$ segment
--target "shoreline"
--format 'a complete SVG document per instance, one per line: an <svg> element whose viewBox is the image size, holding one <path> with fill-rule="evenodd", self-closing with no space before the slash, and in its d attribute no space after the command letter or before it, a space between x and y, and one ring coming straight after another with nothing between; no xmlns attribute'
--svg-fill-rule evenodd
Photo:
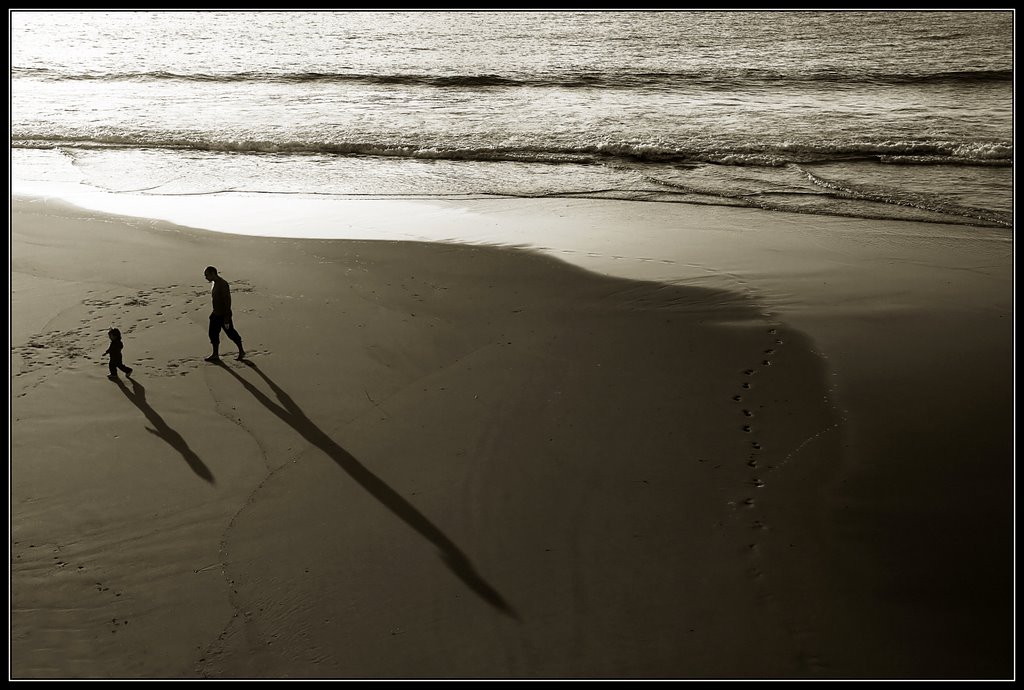
<svg viewBox="0 0 1024 690"><path fill-rule="evenodd" d="M578 267L533 251L468 244L264 238L210 232L15 198L12 221L12 677L563 677L866 678L1005 677L1011 670L1012 559L1003 553L1012 543L1012 376L1012 258L1000 240L933 242L941 230L909 224L809 219L745 210L624 210L613 201L487 202L440 209L432 222L478 229L542 226L564 241ZM204 364L206 296L201 271L217 264L236 292L237 321L255 366ZM112 318L127 320L125 358L143 391L102 381L95 345ZM600 273L623 259L574 244L573 231L617 241L633 224L652 231L656 246L639 246L629 279ZM646 261L683 232L689 260ZM975 448L985 466L953 466L966 448ZM384 200L378 207L383 224L408 222ZM46 649L82 650L56 666ZM109 598L107 580L122 582L122 596ZM159 661L150 656L159 640L169 651ZM962 511L949 505L969 485ZM894 225L913 232L862 232Z"/></svg>

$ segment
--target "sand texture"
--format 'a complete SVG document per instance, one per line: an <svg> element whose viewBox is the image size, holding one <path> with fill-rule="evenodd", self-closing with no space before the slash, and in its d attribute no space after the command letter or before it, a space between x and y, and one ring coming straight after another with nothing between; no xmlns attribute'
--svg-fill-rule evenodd
<svg viewBox="0 0 1024 690"><path fill-rule="evenodd" d="M697 275L729 253L739 280L769 287L757 292L706 279L671 283L609 276L528 249L445 243L244 237L80 210L57 202L26 198L13 201L11 240L11 678L1007 678L1012 676L1012 262L1007 242L938 242L924 233L878 242L852 240L840 222L835 242L784 214L664 211L638 223L676 223ZM206 363L210 298L202 270L212 263L231 284L235 321L249 356L237 362L233 343L222 337L220 364ZM622 232L624 203L572 202L566 212L591 233ZM551 219L550 204L525 202L447 216L471 224L480 216ZM111 326L121 329L132 377L109 382L103 354ZM748 254L733 228L769 218ZM818 261L799 263L798 247ZM770 250L791 258L766 263Z"/></svg>

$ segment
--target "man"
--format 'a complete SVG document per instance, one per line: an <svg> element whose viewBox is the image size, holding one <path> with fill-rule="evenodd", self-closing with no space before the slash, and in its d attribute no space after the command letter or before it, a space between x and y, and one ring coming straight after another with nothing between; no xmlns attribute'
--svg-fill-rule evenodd
<svg viewBox="0 0 1024 690"><path fill-rule="evenodd" d="M212 363L219 361L219 335L222 328L227 335L238 347L237 359L242 360L245 354L241 337L234 328L232 318L230 288L228 282L219 276L217 269L209 265L205 270L204 275L207 280L211 281L212 309L209 325L209 336L213 350L211 355L204 360Z"/></svg>

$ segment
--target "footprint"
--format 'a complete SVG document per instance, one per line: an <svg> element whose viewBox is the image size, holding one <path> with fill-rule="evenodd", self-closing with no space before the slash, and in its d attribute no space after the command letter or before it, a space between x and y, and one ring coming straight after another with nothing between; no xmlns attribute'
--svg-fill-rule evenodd
<svg viewBox="0 0 1024 690"><path fill-rule="evenodd" d="M744 425L741 429L745 432L751 432L751 427L748 425Z"/></svg>
<svg viewBox="0 0 1024 690"><path fill-rule="evenodd" d="M762 363L763 366L771 366L771 362L768 360L763 360Z"/></svg>
<svg viewBox="0 0 1024 690"><path fill-rule="evenodd" d="M751 417L754 415L748 410L745 409L741 411L743 412L744 416ZM736 396L737 398L740 396Z"/></svg>
<svg viewBox="0 0 1024 690"><path fill-rule="evenodd" d="M759 450L762 448L758 442L752 442L752 444L751 444L754 449Z"/></svg>
<svg viewBox="0 0 1024 690"><path fill-rule="evenodd" d="M741 401L742 399L740 395L736 395L732 397L732 401L733 400L737 402Z"/></svg>
<svg viewBox="0 0 1024 690"><path fill-rule="evenodd" d="M748 389L752 386L748 383L744 382L745 383L741 384L743 389Z"/></svg>
<svg viewBox="0 0 1024 690"><path fill-rule="evenodd" d="M754 374L755 373L754 370L750 369L747 369L743 371L744 374L749 376Z"/></svg>

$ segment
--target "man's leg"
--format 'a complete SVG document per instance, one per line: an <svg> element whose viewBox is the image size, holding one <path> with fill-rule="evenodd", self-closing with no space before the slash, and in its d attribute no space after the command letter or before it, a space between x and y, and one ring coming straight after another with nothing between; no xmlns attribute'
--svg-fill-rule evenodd
<svg viewBox="0 0 1024 690"><path fill-rule="evenodd" d="M209 330L208 334L212 347L212 354L205 359L210 362L219 360L219 333L222 327L222 322L221 318L215 315L210 315Z"/></svg>
<svg viewBox="0 0 1024 690"><path fill-rule="evenodd" d="M231 320L225 323L224 328L226 335L238 346L238 354L237 359L242 360L245 354L240 334L235 329Z"/></svg>

